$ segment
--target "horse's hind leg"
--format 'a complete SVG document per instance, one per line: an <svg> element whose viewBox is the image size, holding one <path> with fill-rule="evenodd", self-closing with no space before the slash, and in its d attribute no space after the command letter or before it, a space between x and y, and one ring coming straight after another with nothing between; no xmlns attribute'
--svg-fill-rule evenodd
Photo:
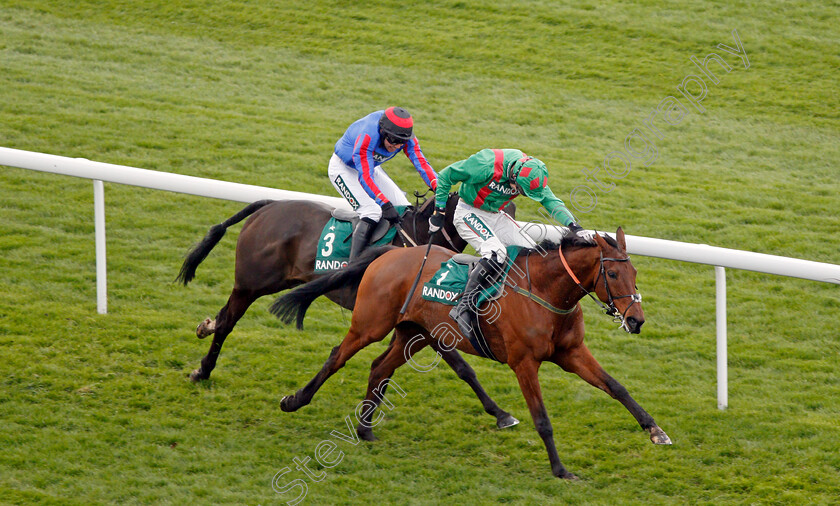
<svg viewBox="0 0 840 506"><path fill-rule="evenodd" d="M190 379L194 381L208 379L215 366L222 347L226 338L238 321L244 314L257 297L251 292L234 289L225 306L221 309L213 323L214 337L207 355L202 359L200 368L191 372Z"/></svg>
<svg viewBox="0 0 840 506"><path fill-rule="evenodd" d="M500 408L489 396L478 381L475 372L471 367L456 350L445 350L436 342L433 339L430 346L441 355L446 363L454 370L458 377L467 383L474 391L481 402L486 412L497 418L497 428L505 428L517 425L519 421L507 412Z"/></svg>
<svg viewBox="0 0 840 506"><path fill-rule="evenodd" d="M608 374L604 370L594 358L586 346L582 344L576 347L562 352L553 360L565 370L576 374L592 385L602 390L623 404L635 418L642 428L650 434L651 441L656 444L671 444L671 440L663 430L656 424L651 416L631 397L626 388Z"/></svg>
<svg viewBox="0 0 840 506"><path fill-rule="evenodd" d="M309 383L292 395L283 397L280 404L283 411L292 412L310 403L314 395L326 381L332 375L344 366L346 362L360 350L374 342L381 341L393 327L386 328L387 324L380 320L379 325L372 324L358 332L353 324L341 344L333 348L323 367Z"/></svg>

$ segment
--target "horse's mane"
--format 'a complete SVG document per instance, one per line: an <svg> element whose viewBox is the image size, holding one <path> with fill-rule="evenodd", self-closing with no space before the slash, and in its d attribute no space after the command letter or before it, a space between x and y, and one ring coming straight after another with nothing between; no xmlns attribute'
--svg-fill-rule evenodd
<svg viewBox="0 0 840 506"><path fill-rule="evenodd" d="M531 250L534 251L542 251L555 250L561 247L565 249L573 248L596 247L596 243L587 241L573 234L570 234L563 237L559 244L555 241L547 239L540 243L537 248L524 248L523 251ZM618 244L615 239L607 235L599 234L608 244L618 249L620 249Z"/></svg>

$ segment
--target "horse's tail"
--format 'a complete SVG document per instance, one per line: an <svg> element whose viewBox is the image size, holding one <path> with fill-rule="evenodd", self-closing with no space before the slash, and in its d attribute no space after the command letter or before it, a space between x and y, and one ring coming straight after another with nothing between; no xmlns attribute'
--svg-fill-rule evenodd
<svg viewBox="0 0 840 506"><path fill-rule="evenodd" d="M217 243L222 239L226 232L227 228L241 221L263 207L275 201L273 200L261 200L250 204L228 219L219 224L212 226L206 235L187 255L176 279L184 285L186 285L194 278L197 267L207 256Z"/></svg>
<svg viewBox="0 0 840 506"><path fill-rule="evenodd" d="M348 286L357 287L369 265L378 258L389 251L396 248L395 246L383 246L366 250L356 259L343 268L327 272L325 275L298 287L291 291L277 298L270 308L270 312L286 323L290 323L295 318L297 328L302 330L304 316L308 308L316 298L331 291Z"/></svg>

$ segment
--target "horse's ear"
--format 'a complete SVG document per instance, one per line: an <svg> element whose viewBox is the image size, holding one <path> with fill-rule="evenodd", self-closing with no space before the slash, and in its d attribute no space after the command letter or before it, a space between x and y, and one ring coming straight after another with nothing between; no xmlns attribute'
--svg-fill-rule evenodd
<svg viewBox="0 0 840 506"><path fill-rule="evenodd" d="M616 234L616 236L617 242L621 249L621 250L626 252L626 244L624 231L623 231L622 227L618 227Z"/></svg>
<svg viewBox="0 0 840 506"><path fill-rule="evenodd" d="M608 244L600 234L596 231L593 237L597 245L603 250L607 250L609 249L609 245Z"/></svg>
<svg viewBox="0 0 840 506"><path fill-rule="evenodd" d="M454 210L458 203L460 199L458 192L450 192L447 201L446 210L449 211L450 209L454 211Z"/></svg>

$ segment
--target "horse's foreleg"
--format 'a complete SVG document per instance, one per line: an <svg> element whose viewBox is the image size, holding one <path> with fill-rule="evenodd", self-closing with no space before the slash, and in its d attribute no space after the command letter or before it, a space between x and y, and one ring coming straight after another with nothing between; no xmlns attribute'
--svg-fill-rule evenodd
<svg viewBox="0 0 840 506"><path fill-rule="evenodd" d="M360 350L372 343L382 340L391 329L381 332L371 333L366 330L360 333L351 328L340 345L333 348L327 360L320 371L306 385L291 396L286 396L281 399L281 410L288 412L292 412L310 403L312 398L328 378L344 366L346 362Z"/></svg>
<svg viewBox="0 0 840 506"><path fill-rule="evenodd" d="M623 404L626 408L635 418L642 428L650 434L651 441L656 444L671 444L671 440L663 430L655 423L653 418L631 397L626 388L608 374L594 358L586 346L582 345L560 353L555 361L565 370L576 374L592 385L602 390Z"/></svg>
<svg viewBox="0 0 840 506"><path fill-rule="evenodd" d="M394 371L407 362L413 354L425 347L425 340L420 341L417 345L412 345L410 349L405 347L409 340L408 335L404 330L399 329L395 332L394 337L385 352L375 359L371 366L371 371L365 398L360 405L364 407L356 431L362 440L373 441L377 439L374 435L372 430L374 426L378 425L383 416L380 412L375 421L372 414L383 401L390 411L395 405L385 398L385 392L389 384ZM402 397L406 395L404 391L395 384L394 388Z"/></svg>
<svg viewBox="0 0 840 506"><path fill-rule="evenodd" d="M517 425L519 421L507 412L500 408L489 396L478 381L475 372L462 356L454 349L448 351L444 349L436 342L432 338L430 346L441 355L446 363L453 369L460 379L464 381L473 389L483 406L486 412L497 418L497 428L505 428Z"/></svg>
<svg viewBox="0 0 840 506"><path fill-rule="evenodd" d="M543 402L538 376L539 363L533 360L525 360L513 367L515 372L535 425L536 429L544 443L549 457L553 475L560 478L574 480L578 478L566 469L559 458L553 437L553 429Z"/></svg>
<svg viewBox="0 0 840 506"><path fill-rule="evenodd" d="M226 338L238 321L244 314L256 298L250 293L234 290L231 294L227 303L220 311L215 320L210 323L206 320L196 331L201 337L202 325L208 334L213 333L214 337L207 355L202 359L200 368L190 373L190 380L195 381L208 379L215 366L222 347ZM212 326L212 332L208 329Z"/></svg>

